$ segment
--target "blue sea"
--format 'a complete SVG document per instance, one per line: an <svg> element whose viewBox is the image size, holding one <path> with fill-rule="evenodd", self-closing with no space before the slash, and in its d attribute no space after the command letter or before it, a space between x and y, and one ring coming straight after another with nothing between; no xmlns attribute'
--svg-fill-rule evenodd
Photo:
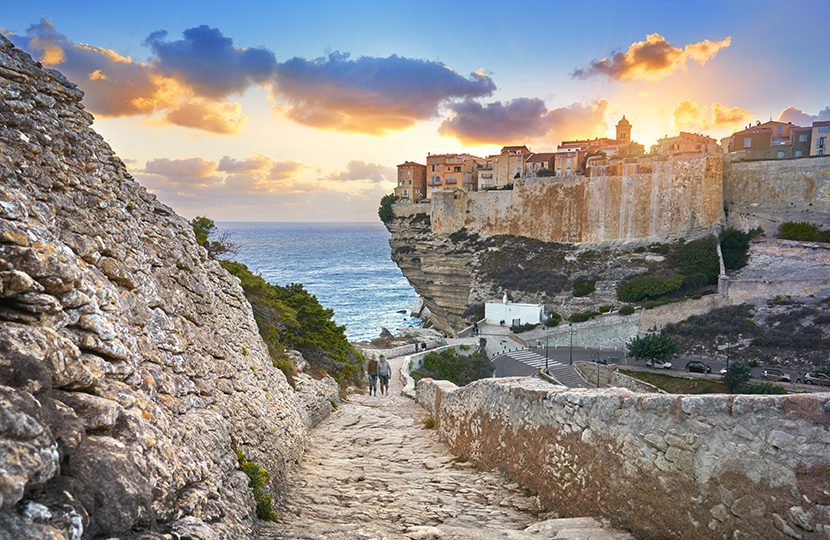
<svg viewBox="0 0 830 540"><path fill-rule="evenodd" d="M216 224L220 232L227 232L239 248L234 259L244 263L253 271L260 274L269 282L279 284L299 283L316 296L323 306L334 310L336 322L345 326L348 339L355 341L378 337L382 326L394 331L403 326L418 326L421 320L408 316L417 295L390 257L389 233L381 223L361 222L337 223L235 222L220 222ZM406 309L406 314L397 313Z"/></svg>

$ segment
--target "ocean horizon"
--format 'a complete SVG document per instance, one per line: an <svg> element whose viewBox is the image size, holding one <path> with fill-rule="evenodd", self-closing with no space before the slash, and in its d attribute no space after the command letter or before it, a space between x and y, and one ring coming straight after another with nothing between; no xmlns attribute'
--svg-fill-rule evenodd
<svg viewBox="0 0 830 540"><path fill-rule="evenodd" d="M269 282L281 285L299 283L316 296L322 305L334 311L334 321L346 327L346 334L352 342L378 337L382 327L395 331L406 326L420 326L420 319L409 317L409 310L417 298L416 293L390 257L389 233L380 221L217 221L218 233L228 233L231 242L237 245L238 249L233 259L245 264Z"/></svg>

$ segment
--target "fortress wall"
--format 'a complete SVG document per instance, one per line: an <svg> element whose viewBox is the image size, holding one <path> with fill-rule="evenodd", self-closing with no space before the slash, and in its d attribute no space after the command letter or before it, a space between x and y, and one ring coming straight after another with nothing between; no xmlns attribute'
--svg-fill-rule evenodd
<svg viewBox="0 0 830 540"><path fill-rule="evenodd" d="M774 235L781 223L788 221L805 221L827 226L830 222L830 156L798 159L724 163L724 200L727 208L729 225L737 228L748 229L761 226L767 234Z"/></svg>
<svg viewBox="0 0 830 540"><path fill-rule="evenodd" d="M552 385L538 379L485 379L459 388L445 381L420 380L416 399L433 413L440 436L457 453L483 468L499 468L515 481L539 494L544 506L562 516L601 515L640 538L814 538L830 530L830 432L830 395L817 394L776 396L639 394L620 389L576 390Z"/></svg>
<svg viewBox="0 0 830 540"><path fill-rule="evenodd" d="M432 206L432 227L435 234L449 234L465 227L470 231L490 236L503 234L528 237L551 242L598 242L647 239L659 240L684 236L695 230L704 229L719 221L722 216L722 160L719 156L684 160L655 162L651 173L622 176L538 178L516 179L513 190L434 195Z"/></svg>

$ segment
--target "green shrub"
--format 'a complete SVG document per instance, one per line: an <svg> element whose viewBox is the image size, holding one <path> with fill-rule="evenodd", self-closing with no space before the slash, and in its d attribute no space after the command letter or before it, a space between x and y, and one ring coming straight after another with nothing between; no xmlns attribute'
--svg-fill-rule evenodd
<svg viewBox="0 0 830 540"><path fill-rule="evenodd" d="M684 290L694 290L706 286L709 282L708 278L704 275L699 273L694 273L684 277L682 288Z"/></svg>
<svg viewBox="0 0 830 540"><path fill-rule="evenodd" d="M676 346L673 340L667 335L656 333L652 333L642 337L637 336L627 343L628 354L633 357L637 358L659 360L664 360L670 358L676 351Z"/></svg>
<svg viewBox="0 0 830 540"><path fill-rule="evenodd" d="M649 274L644 274L636 276L619 284L617 291L617 296L620 301L627 302L638 302L646 299L659 297L679 290L682 286L685 278L681 275L670 273L661 275Z"/></svg>
<svg viewBox="0 0 830 540"><path fill-rule="evenodd" d="M345 328L336 324L333 319L333 311L322 306L317 299L299 284L283 286L271 284L249 270L244 264L232 261L220 261L224 269L240 279L246 297L252 306L255 318L260 334L267 346L274 366L282 370L292 383L289 372L294 373L295 369L287 364L284 355L286 348L292 348L301 352L305 360L319 372L326 371L344 388L350 384L360 384L363 371L363 357L349 342L345 334Z"/></svg>
<svg viewBox="0 0 830 540"><path fill-rule="evenodd" d="M203 216L196 216L190 223L193 229L196 240L198 244L206 249L210 258L217 259L223 255L232 254L236 252L238 246L230 241L229 233L219 233L213 220ZM210 237L215 237L211 241Z"/></svg>
<svg viewBox="0 0 830 540"><path fill-rule="evenodd" d="M644 253L647 251L647 247L645 246L636 246L633 251L636 253Z"/></svg>
<svg viewBox="0 0 830 540"><path fill-rule="evenodd" d="M732 228L727 228L720 233L719 238L725 268L729 270L734 270L742 268L747 265L750 239L752 233L748 233Z"/></svg>
<svg viewBox="0 0 830 540"><path fill-rule="evenodd" d="M378 215L381 221L388 227L394 217L392 207L392 205L398 201L400 198L393 194L387 194L382 197L378 210Z"/></svg>
<svg viewBox="0 0 830 540"><path fill-rule="evenodd" d="M672 252L669 257L670 262L684 275L701 274L707 279L707 283L716 283L720 272L720 264L717 252L717 239L711 235L704 238L691 241L681 245Z"/></svg>
<svg viewBox="0 0 830 540"><path fill-rule="evenodd" d="M573 287L573 296L578 297L583 297L588 295L595 291L596 280L580 277L579 277L574 280Z"/></svg>
<svg viewBox="0 0 830 540"><path fill-rule="evenodd" d="M517 325L511 325L510 330L515 334L516 334L531 330L537 327L537 324L529 323Z"/></svg>
<svg viewBox="0 0 830 540"><path fill-rule="evenodd" d="M554 311L548 311L547 318L544 323L546 327L554 327L560 324L562 318L560 314Z"/></svg>
<svg viewBox="0 0 830 540"><path fill-rule="evenodd" d="M598 309L601 314L603 314L607 313L611 311L612 307L611 305L600 305Z"/></svg>
<svg viewBox="0 0 830 540"><path fill-rule="evenodd" d="M257 516L261 519L275 522L278 516L273 507L273 503L271 497L264 490L264 488L270 478L268 471L257 463L249 460L243 451L236 449L236 454L240 470L241 470L249 477L249 486L252 491L256 506L256 510Z"/></svg>
<svg viewBox="0 0 830 540"><path fill-rule="evenodd" d="M671 247L667 244L661 243L653 243L648 246L648 250L653 253L660 254L664 255L669 253Z"/></svg>
<svg viewBox="0 0 830 540"><path fill-rule="evenodd" d="M744 362L732 362L721 380L726 386L730 393L738 393L741 388L750 380L753 367L752 364Z"/></svg>
<svg viewBox="0 0 830 540"><path fill-rule="evenodd" d="M426 417L425 417L422 422L424 429L434 429L435 425L435 421L434 416L430 415Z"/></svg>
<svg viewBox="0 0 830 540"><path fill-rule="evenodd" d="M587 311L583 312L576 312L570 315L568 320L575 323L584 322L590 320L599 315L599 313L595 311Z"/></svg>
<svg viewBox="0 0 830 540"><path fill-rule="evenodd" d="M635 313L635 309L633 306L629 305L626 304L621 307L618 312L621 315L630 315Z"/></svg>
<svg viewBox="0 0 830 540"><path fill-rule="evenodd" d="M551 169L547 168L542 168L537 171L537 177L551 177L555 176L555 171Z"/></svg>
<svg viewBox="0 0 830 540"><path fill-rule="evenodd" d="M459 386L465 385L475 380L491 377L493 370L489 360L483 350L480 348L469 356L459 355L455 349L447 349L439 352L433 351L426 355L422 361L420 367L412 372L413 379L418 380L428 377L437 380L447 380Z"/></svg>
<svg viewBox="0 0 830 540"><path fill-rule="evenodd" d="M826 242L830 241L830 231L823 231L815 224L804 222L785 222L780 225L778 231L779 238L783 239L801 241L817 241Z"/></svg>
<svg viewBox="0 0 830 540"><path fill-rule="evenodd" d="M290 357L283 355L276 358L272 357L272 365L283 372L289 384L292 388L296 388L295 377L297 374L297 369Z"/></svg>

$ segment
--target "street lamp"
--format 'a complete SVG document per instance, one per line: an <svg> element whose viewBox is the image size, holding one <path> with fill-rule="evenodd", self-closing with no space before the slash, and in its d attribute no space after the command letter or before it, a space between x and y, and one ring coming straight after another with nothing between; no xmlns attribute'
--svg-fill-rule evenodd
<svg viewBox="0 0 830 540"><path fill-rule="evenodd" d="M548 346L549 340L549 335L550 334L546 333L545 338L545 373L549 375L549 366L548 368L549 356Z"/></svg>
<svg viewBox="0 0 830 540"><path fill-rule="evenodd" d="M572 365L573 363L573 322L569 321L570 346L569 351L569 364Z"/></svg>

